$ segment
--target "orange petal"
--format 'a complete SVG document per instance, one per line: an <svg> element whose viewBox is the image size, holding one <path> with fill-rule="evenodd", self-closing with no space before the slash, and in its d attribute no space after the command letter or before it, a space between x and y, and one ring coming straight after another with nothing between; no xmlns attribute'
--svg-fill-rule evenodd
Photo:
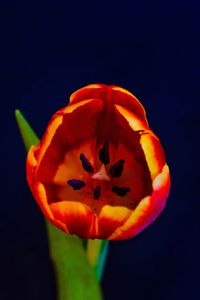
<svg viewBox="0 0 200 300"><path fill-rule="evenodd" d="M70 104L82 102L86 99L94 98L99 99L103 102L102 114L100 119L99 122L99 127L97 132L96 130L97 142L97 146L101 145L106 141L104 140L109 140L113 145L117 145L119 137L118 133L119 131L119 127L116 121L115 116L113 113L113 100L111 97L111 91L112 93L111 87L101 84L93 84L80 89L71 95L70 100ZM112 129L115 128L115 130Z"/></svg>
<svg viewBox="0 0 200 300"><path fill-rule="evenodd" d="M87 146L88 152L91 157L95 155L95 146L96 134L98 126L98 120L101 114L102 105L102 101L98 100L88 100L66 107L58 113L56 118L54 116L48 127L47 132L39 145L38 164L37 162L36 176L37 180L48 183L52 183L54 178L56 175L59 167L67 160L66 155L72 154L71 159L74 165L72 169L76 170L80 169L80 159L76 157L81 154L73 150L79 150L80 146L85 144ZM69 170L67 165L64 170ZM82 116L86 116L84 120ZM62 113L62 116L58 115ZM78 161L78 167L76 164Z"/></svg>
<svg viewBox="0 0 200 300"><path fill-rule="evenodd" d="M127 239L132 237L136 235L140 232L155 220L164 208L169 192L170 186L170 178L169 169L166 163L161 172L154 180L153 183L153 192L151 196L148 196L141 200L139 204L129 217L125 224L118 228L108 239L112 240L116 240Z"/></svg>
<svg viewBox="0 0 200 300"><path fill-rule="evenodd" d="M102 239L107 239L116 229L124 224L127 220L131 213L131 210L125 207L121 206L117 206L105 205L101 210L98 220L98 229L97 238Z"/></svg>
<svg viewBox="0 0 200 300"><path fill-rule="evenodd" d="M140 143L142 147L150 173L151 173L151 178L154 179L156 175L160 172L164 165L166 160L165 157L164 151L160 143L159 139L154 136L150 134L142 134L141 136Z"/></svg>
<svg viewBox="0 0 200 300"><path fill-rule="evenodd" d="M147 125L148 125L144 108L138 99L131 93L127 90L123 88L116 86L112 86L112 97L113 101L116 105L120 105L127 109L131 111L137 116Z"/></svg>
<svg viewBox="0 0 200 300"><path fill-rule="evenodd" d="M31 188L33 184L34 179L34 175L35 169L37 165L37 161L35 157L35 154L37 150L37 147L35 146L31 146L28 153L26 163L26 174L28 183L30 187Z"/></svg>
<svg viewBox="0 0 200 300"><path fill-rule="evenodd" d="M140 138L140 143L143 150L148 167L151 174L152 179L154 179L156 175L160 172L164 165L166 161L164 151L157 136L147 127L145 123L134 114L126 109L116 104L116 108L128 123L130 127L133 131L141 131Z"/></svg>
<svg viewBox="0 0 200 300"><path fill-rule="evenodd" d="M72 104L89 99L93 99L95 98L102 99L102 101L105 97L105 86L101 84L93 84L89 85L79 89L73 93L71 94L70 99L70 104Z"/></svg>
<svg viewBox="0 0 200 300"><path fill-rule="evenodd" d="M90 208L82 203L73 201L60 201L62 202L58 202L50 204L50 207L55 219L61 220L66 225L68 229L70 234L75 234L82 238L91 238L95 237L95 216Z"/></svg>
<svg viewBox="0 0 200 300"><path fill-rule="evenodd" d="M128 109L134 113L140 118L147 124L146 116L144 108L137 98L131 93L127 90L117 86L109 86L101 84L91 84L80 89L73 93L70 98L70 103L74 103L88 99L94 98L98 98L103 100L105 104L107 102L112 103L112 105L117 104L122 106Z"/></svg>
<svg viewBox="0 0 200 300"><path fill-rule="evenodd" d="M121 105L117 105L117 103L115 106L117 110L124 118L127 121L129 125L134 131L138 131L143 130L146 132L152 132L149 128L147 123L143 122L145 121L139 117L132 111L126 108Z"/></svg>
<svg viewBox="0 0 200 300"><path fill-rule="evenodd" d="M40 207L43 213L50 222L68 234L68 230L65 224L64 224L58 220L55 220L47 201L47 197L44 185L37 181L35 181L34 176L35 169L37 165L37 162L35 157L35 153L36 153L38 148L34 146L32 146L29 151L28 153L26 166L27 172L27 179L29 186L36 201Z"/></svg>

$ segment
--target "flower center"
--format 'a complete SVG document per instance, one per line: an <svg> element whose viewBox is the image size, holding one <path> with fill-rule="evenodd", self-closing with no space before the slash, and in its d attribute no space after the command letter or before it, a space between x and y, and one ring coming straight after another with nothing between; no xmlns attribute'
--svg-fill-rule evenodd
<svg viewBox="0 0 200 300"><path fill-rule="evenodd" d="M101 163L99 170L95 172L93 167L88 159L83 152L80 155L80 159L82 166L83 170L90 174L90 180L87 182L77 179L70 179L67 181L68 185L76 191L83 189L88 193L86 194L91 194L94 200L99 200L103 194L105 196L113 193L120 197L124 197L131 191L130 187L116 185L112 182L112 178L118 178L123 174L125 160L123 159L118 160L114 165L111 165L108 172L106 167L110 162L109 146L109 142L105 141L102 148L99 151L99 159Z"/></svg>

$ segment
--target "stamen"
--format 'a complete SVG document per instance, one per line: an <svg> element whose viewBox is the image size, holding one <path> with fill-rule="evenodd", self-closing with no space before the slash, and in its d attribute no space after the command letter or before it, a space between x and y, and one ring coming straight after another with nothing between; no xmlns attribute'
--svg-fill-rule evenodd
<svg viewBox="0 0 200 300"><path fill-rule="evenodd" d="M82 165L83 169L87 172L89 173L93 173L94 171L94 169L89 161L86 156L82 153L80 154L80 158Z"/></svg>
<svg viewBox="0 0 200 300"><path fill-rule="evenodd" d="M121 197L126 196L129 191L130 193L130 189L129 187L125 187L113 186L112 188L112 192L113 192L117 195Z"/></svg>
<svg viewBox="0 0 200 300"><path fill-rule="evenodd" d="M109 152L109 142L107 141L106 140L103 146L99 151L99 159L104 165L105 163L105 165L110 163Z"/></svg>
<svg viewBox="0 0 200 300"><path fill-rule="evenodd" d="M112 166L111 166L109 170L112 177L120 177L123 171L124 167L124 162L126 162L122 159L118 161Z"/></svg>
<svg viewBox="0 0 200 300"><path fill-rule="evenodd" d="M66 182L75 190L79 190L85 186L85 182L81 180L73 179L69 180Z"/></svg>
<svg viewBox="0 0 200 300"><path fill-rule="evenodd" d="M93 194L93 198L97 200L98 200L101 195L101 186L99 185L98 184L94 190Z"/></svg>

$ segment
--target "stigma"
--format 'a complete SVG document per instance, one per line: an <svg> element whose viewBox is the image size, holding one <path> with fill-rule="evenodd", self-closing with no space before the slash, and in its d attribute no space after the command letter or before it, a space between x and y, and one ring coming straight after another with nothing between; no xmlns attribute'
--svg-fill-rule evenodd
<svg viewBox="0 0 200 300"><path fill-rule="evenodd" d="M100 168L92 177L92 179L96 179L101 181L105 180L106 181L110 181L110 179L109 175L108 175L104 164L103 163L100 167Z"/></svg>

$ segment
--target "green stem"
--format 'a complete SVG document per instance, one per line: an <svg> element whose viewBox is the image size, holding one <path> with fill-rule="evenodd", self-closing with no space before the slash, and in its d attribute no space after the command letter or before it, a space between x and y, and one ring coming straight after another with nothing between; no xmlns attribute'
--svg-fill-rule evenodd
<svg viewBox="0 0 200 300"><path fill-rule="evenodd" d="M77 237L65 234L52 225L47 221L47 230L49 241L50 256L53 262L54 267L57 280L57 285L58 299L61 300L101 300L102 298L101 291L96 279L93 273L89 264L88 263L82 243L82 240Z"/></svg>
<svg viewBox="0 0 200 300"><path fill-rule="evenodd" d="M97 280L100 282L102 278L105 265L108 252L108 248L109 242L105 240L93 239L95 240L88 240L87 245L86 252L88 260L94 271L96 275Z"/></svg>

